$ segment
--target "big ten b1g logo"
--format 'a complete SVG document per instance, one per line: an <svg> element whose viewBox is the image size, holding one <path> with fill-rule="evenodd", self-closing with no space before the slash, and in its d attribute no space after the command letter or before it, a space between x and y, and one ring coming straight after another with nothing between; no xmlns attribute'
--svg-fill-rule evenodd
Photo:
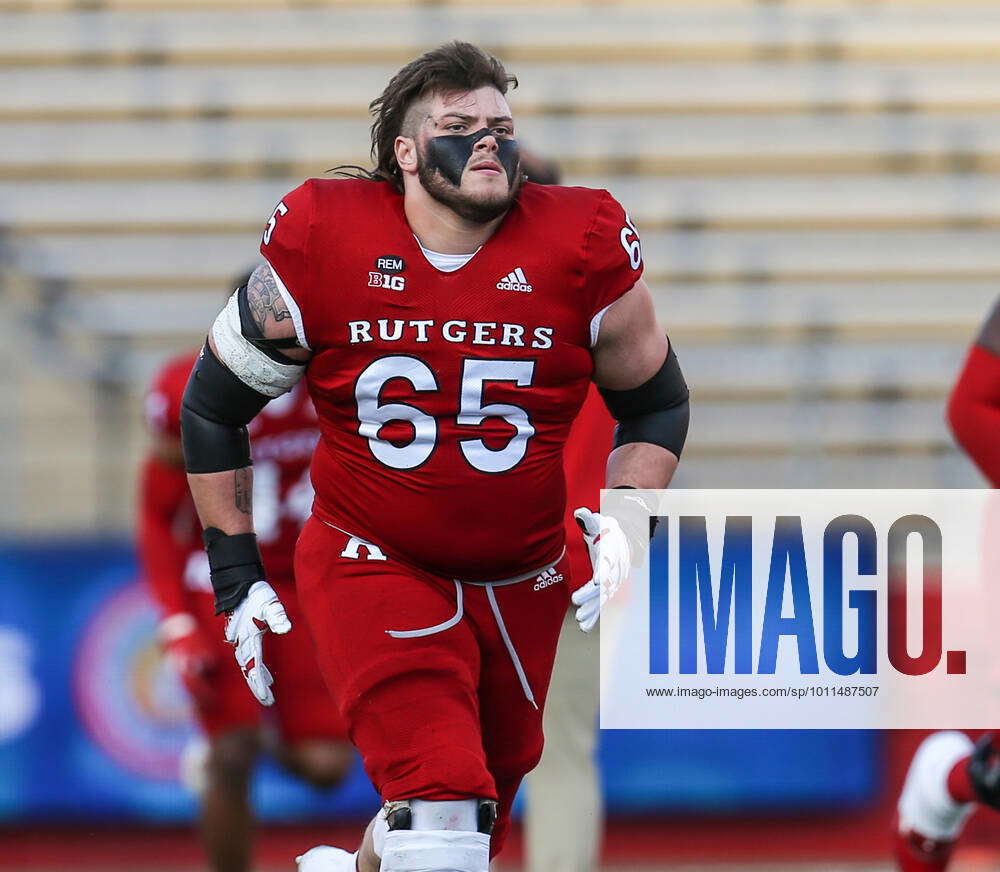
<svg viewBox="0 0 1000 872"><path fill-rule="evenodd" d="M778 667L780 642L785 636L796 648L799 674L820 674L820 655L827 675L876 675L879 665L879 599L886 608L885 652L889 667L904 676L920 676L935 670L942 659L942 531L936 522L924 514L906 514L879 529L865 516L844 513L830 520L812 542L804 536L802 515L725 516L722 538L709 535L707 516L661 517L651 545L649 584L649 674L670 674L675 661L677 674L774 675ZM920 653L912 657L908 651L908 612L917 596L921 597ZM966 674L966 651L948 650L945 660L947 674ZM677 559L673 566L668 558L672 540L677 542ZM676 631L676 661L671 660L671 631ZM907 551L918 546L918 559L908 561ZM846 554L856 554L856 566L846 564ZM845 591L845 575L851 575L853 589ZM672 590L671 570L676 567L676 590Z"/></svg>
<svg viewBox="0 0 1000 872"><path fill-rule="evenodd" d="M372 287L401 291L405 290L405 277L397 274L405 271L405 262L402 257L394 255L383 255L375 259L375 271L370 271L368 285Z"/></svg>

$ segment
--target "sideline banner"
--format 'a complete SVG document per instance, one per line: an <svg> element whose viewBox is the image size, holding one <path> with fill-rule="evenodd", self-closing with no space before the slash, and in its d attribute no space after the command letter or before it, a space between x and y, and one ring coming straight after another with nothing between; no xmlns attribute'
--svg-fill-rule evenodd
<svg viewBox="0 0 1000 872"><path fill-rule="evenodd" d="M602 513L620 516L641 501L656 525L647 553L635 556L633 573L617 592L606 591L601 621L601 727L615 729L955 729L992 728L1000 721L1000 660L995 652L1000 583L1000 500L989 490L680 490L603 492Z"/></svg>
<svg viewBox="0 0 1000 872"><path fill-rule="evenodd" d="M0 547L0 823L53 821L188 821L195 815L195 801L178 782L180 759L195 733L183 688L164 663L155 642L156 613L137 577L133 549L124 542L48 540ZM770 811L861 807L879 793L882 770L882 737L869 732L785 731L780 733L732 730L703 732L605 731L600 736L599 755L606 803L613 813ZM313 791L265 760L252 785L255 806L263 821L363 819L376 811L379 803L359 763L345 784L331 791Z"/></svg>
<svg viewBox="0 0 1000 872"><path fill-rule="evenodd" d="M160 652L155 636L158 617L143 585L137 581L134 551L128 543L75 541L0 546L0 820L141 820L162 822L192 819L196 800L178 781L181 758L197 736L185 692ZM256 808L262 819L294 821L366 816L378 809L378 800L359 762L344 785L333 791L316 791L287 776L274 764L266 761L256 772L252 790Z"/></svg>

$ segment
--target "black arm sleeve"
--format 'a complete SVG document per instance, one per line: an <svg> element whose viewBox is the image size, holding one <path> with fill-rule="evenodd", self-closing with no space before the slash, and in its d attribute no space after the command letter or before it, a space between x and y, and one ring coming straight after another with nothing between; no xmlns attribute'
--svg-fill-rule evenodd
<svg viewBox="0 0 1000 872"><path fill-rule="evenodd" d="M599 389L608 409L618 422L615 433L614 447L637 442L657 444L680 457L687 435L689 420L689 392L671 344L663 365L651 378L638 387L623 391Z"/></svg>
<svg viewBox="0 0 1000 872"><path fill-rule="evenodd" d="M193 369L184 393L181 410L182 445L187 472L198 474L238 469L251 464L250 446L246 426L270 399L246 385L218 360L206 342Z"/></svg>
<svg viewBox="0 0 1000 872"><path fill-rule="evenodd" d="M218 360L206 342L193 369L184 394L181 410L182 440L186 471L197 474L241 469L251 464L250 444L246 426L270 399L246 385ZM231 611L241 602L254 582L265 579L254 533L228 535L214 527L209 527L202 533L209 560L217 614Z"/></svg>

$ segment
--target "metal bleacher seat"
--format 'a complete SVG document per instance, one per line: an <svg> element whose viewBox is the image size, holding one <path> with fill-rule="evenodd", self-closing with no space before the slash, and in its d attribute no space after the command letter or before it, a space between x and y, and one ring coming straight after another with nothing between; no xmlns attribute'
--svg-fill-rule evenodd
<svg viewBox="0 0 1000 872"><path fill-rule="evenodd" d="M125 528L130 522L130 470L141 447L140 388L165 353L197 343L231 278L254 261L260 226L282 192L338 163L366 163L367 105L402 62L447 38L470 38L501 54L522 82L511 97L524 141L563 164L567 183L609 187L637 221L659 316L677 346L695 398L691 438L677 483L692 486L959 486L980 480L952 448L943 420L943 401L969 340L1000 287L1000 101L993 86L1000 74L1000 11L985 0L870 0L707 0L511 3L320 0L0 0L0 223L9 233L8 270L43 283L33 302L3 301L32 324L12 339L28 351L41 334L31 306L45 303L44 325L71 349L62 363L47 345L40 368L20 359L21 397L0 466L25 458L19 476L2 475L22 507L3 524ZM37 493L55 488L63 497L48 516ZM59 433L81 433L75 455L60 447Z"/></svg>

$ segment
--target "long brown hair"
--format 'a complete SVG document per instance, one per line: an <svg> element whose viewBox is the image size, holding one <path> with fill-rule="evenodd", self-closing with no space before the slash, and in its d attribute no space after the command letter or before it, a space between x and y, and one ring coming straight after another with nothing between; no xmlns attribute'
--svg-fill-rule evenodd
<svg viewBox="0 0 1000 872"><path fill-rule="evenodd" d="M340 174L380 181L389 181L398 191L403 192L402 173L395 157L394 142L401 133L406 115L413 103L431 94L470 91L486 86L492 86L505 95L510 87L517 87L517 77L508 74L500 61L473 44L456 40L429 51L406 65L394 75L380 96L370 102L369 111L375 117L371 129L371 154L374 164L373 170L362 170L356 167L336 167Z"/></svg>

